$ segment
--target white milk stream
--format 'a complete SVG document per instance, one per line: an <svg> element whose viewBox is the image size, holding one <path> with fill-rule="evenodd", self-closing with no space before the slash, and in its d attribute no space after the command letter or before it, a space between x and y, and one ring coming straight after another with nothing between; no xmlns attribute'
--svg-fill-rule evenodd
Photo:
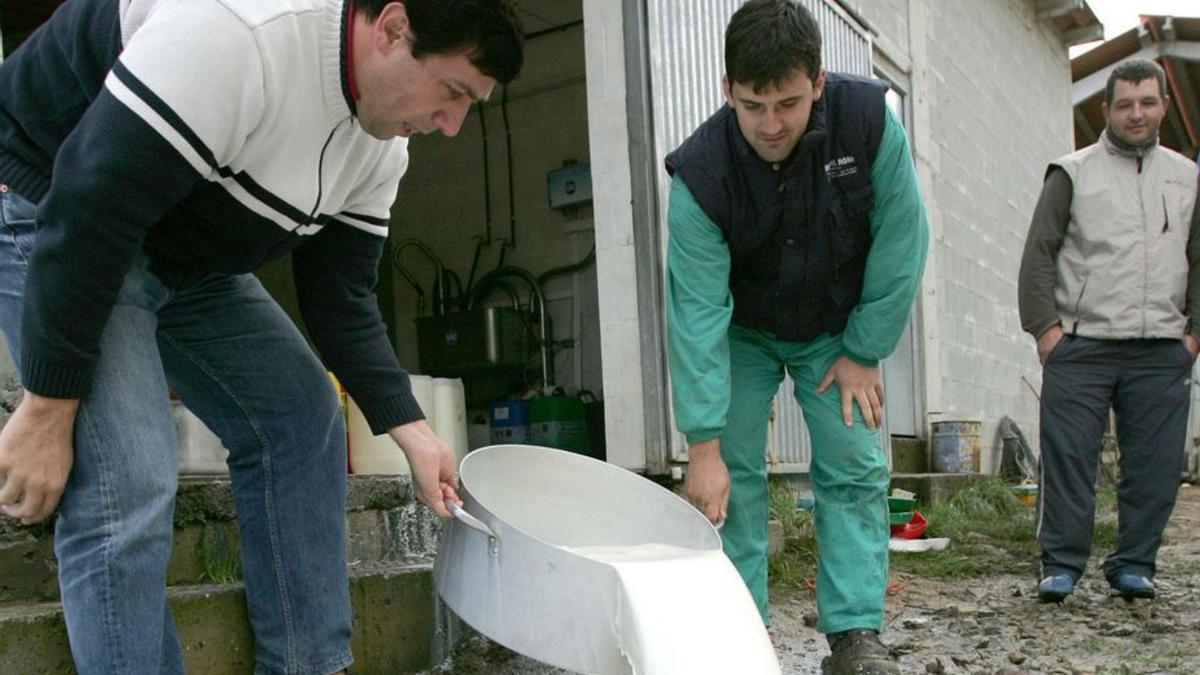
<svg viewBox="0 0 1200 675"><path fill-rule="evenodd" d="M613 629L635 675L776 675L781 672L772 644L755 605L736 569L721 550L699 551L659 544L628 546L562 547L572 553L612 565L622 583Z"/></svg>

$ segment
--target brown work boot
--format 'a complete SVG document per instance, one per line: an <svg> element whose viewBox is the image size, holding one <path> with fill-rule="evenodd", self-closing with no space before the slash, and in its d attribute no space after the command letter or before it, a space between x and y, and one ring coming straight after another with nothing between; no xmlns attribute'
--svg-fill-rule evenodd
<svg viewBox="0 0 1200 675"><path fill-rule="evenodd" d="M899 675L900 671L897 663L891 656L889 650L879 639L877 631L866 629L853 629L832 634L827 636L832 654L822 661L822 675Z"/></svg>

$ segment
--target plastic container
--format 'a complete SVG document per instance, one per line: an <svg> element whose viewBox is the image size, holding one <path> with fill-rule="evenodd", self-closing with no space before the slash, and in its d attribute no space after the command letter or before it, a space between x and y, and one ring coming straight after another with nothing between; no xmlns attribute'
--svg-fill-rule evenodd
<svg viewBox="0 0 1200 675"><path fill-rule="evenodd" d="M889 513L889 519L891 526L907 524L913 518L915 511L905 511L903 512L893 512Z"/></svg>
<svg viewBox="0 0 1200 675"><path fill-rule="evenodd" d="M1013 492L1019 501L1025 505L1036 505L1038 496L1038 485L1035 483L1026 483L1018 485L1012 487Z"/></svg>
<svg viewBox="0 0 1200 675"><path fill-rule="evenodd" d="M892 537L904 539L917 539L923 536L927 528L927 521L917 510L911 513L911 519L903 524L892 524L890 530Z"/></svg>
<svg viewBox="0 0 1200 675"><path fill-rule="evenodd" d="M453 449L457 465L467 454L469 444L464 391L462 380L446 378L433 378L434 416L433 427L437 435Z"/></svg>
<svg viewBox="0 0 1200 675"><path fill-rule="evenodd" d="M229 453L215 433L210 430L200 419L178 400L172 400L172 416L175 426L179 444L179 474L184 475L220 475L229 473L227 461Z"/></svg>
<svg viewBox="0 0 1200 675"><path fill-rule="evenodd" d="M932 422L932 442L930 455L933 473L978 473L980 469L981 439L980 432L982 423L974 420Z"/></svg>
<svg viewBox="0 0 1200 675"><path fill-rule="evenodd" d="M491 426L487 416L481 413L476 413L468 426L468 451L472 451L493 444Z"/></svg>
<svg viewBox="0 0 1200 675"><path fill-rule="evenodd" d="M516 444L525 443L530 439L529 416L529 410L527 402L519 400L502 400L493 402L490 409L490 422L493 444Z"/></svg>
<svg viewBox="0 0 1200 675"><path fill-rule="evenodd" d="M410 378L410 384L414 398L424 414L427 422L432 426L436 426L436 405L434 377L426 375L412 374Z"/></svg>
<svg viewBox="0 0 1200 675"><path fill-rule="evenodd" d="M897 537L893 537L889 539L888 546L889 551L914 553L918 552L933 551L940 551L946 549L950 543L950 538L928 538L908 539Z"/></svg>
<svg viewBox="0 0 1200 675"><path fill-rule="evenodd" d="M901 512L912 511L916 504L916 498L889 497L888 500L889 511L894 513L897 512Z"/></svg>
<svg viewBox="0 0 1200 675"><path fill-rule="evenodd" d="M532 399L529 404L530 441L536 445L561 449L589 456L593 456L588 434L584 403L578 396L555 395Z"/></svg>
<svg viewBox="0 0 1200 675"><path fill-rule="evenodd" d="M354 474L375 474L394 475L410 473L410 469L402 450L387 434L373 435L361 410L351 397L347 397L348 443L350 471Z"/></svg>

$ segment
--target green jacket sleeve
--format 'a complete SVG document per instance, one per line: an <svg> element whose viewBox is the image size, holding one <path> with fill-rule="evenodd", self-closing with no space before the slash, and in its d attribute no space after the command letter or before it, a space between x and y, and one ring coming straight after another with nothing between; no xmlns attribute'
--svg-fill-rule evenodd
<svg viewBox="0 0 1200 675"><path fill-rule="evenodd" d="M852 312L843 335L843 346L849 358L865 365L874 365L893 351L905 327L923 272L928 249L929 226L906 136L898 117L888 108L883 137L871 171L871 181L875 197L875 207L870 216L872 241L866 265L863 290L859 304Z"/></svg>
<svg viewBox="0 0 1200 675"><path fill-rule="evenodd" d="M676 426L691 444L719 436L724 429L730 394L730 365L727 333L733 310L732 296L729 289L730 255L721 230L702 210L682 180L676 175L671 184L667 216L669 235L667 259L666 304L669 361Z"/></svg>

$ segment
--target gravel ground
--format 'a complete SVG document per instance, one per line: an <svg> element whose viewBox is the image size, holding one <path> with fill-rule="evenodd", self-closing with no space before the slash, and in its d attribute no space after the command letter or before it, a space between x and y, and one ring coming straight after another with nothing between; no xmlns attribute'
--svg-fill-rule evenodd
<svg viewBox="0 0 1200 675"><path fill-rule="evenodd" d="M1200 673L1200 487L1184 487L1167 533L1167 541L1159 553L1158 599L1131 603L1111 596L1098 566L1101 551L1073 596L1061 605L1043 605L1036 601L1033 576L1004 575L969 579L932 579L910 574L892 574L894 592L889 596L884 641L893 647L904 673L1055 673L1068 675L1097 674ZM773 593L771 636L785 674L817 673L826 649L823 637L811 627L816 620L814 599L804 590ZM469 642L454 659L431 673L462 675L553 675L568 672L543 665L480 638Z"/></svg>

